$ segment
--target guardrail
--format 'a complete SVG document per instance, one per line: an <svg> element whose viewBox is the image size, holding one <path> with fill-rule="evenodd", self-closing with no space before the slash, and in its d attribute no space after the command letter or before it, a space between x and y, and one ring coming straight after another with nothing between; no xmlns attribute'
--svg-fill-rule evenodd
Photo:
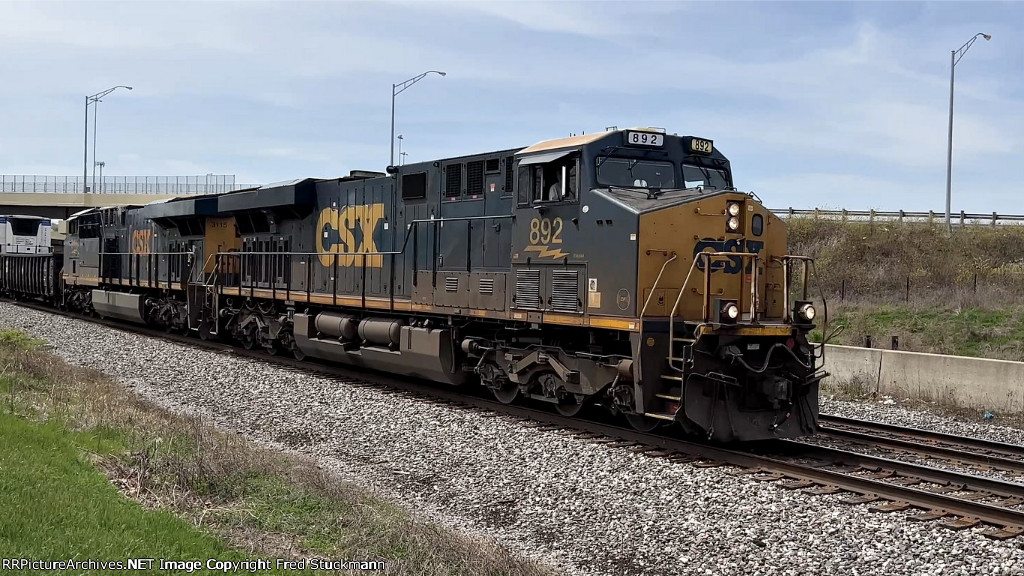
<svg viewBox="0 0 1024 576"><path fill-rule="evenodd" d="M801 209L791 208L771 210L772 212L782 217L807 216L822 218L849 220L863 220L872 221L877 220L920 221L930 222L935 221L944 221L946 212L939 212L929 211L925 212L861 210ZM951 214L951 220L958 222L960 226L971 224L985 224L993 226L1001 225L1024 224L1024 215L989 213L969 213L962 211Z"/></svg>
<svg viewBox="0 0 1024 576"><path fill-rule="evenodd" d="M234 175L218 175L210 174L195 176L107 176L83 179L79 176L7 175L0 175L0 193L57 193L70 194L79 193L161 195L182 195L223 193L258 186L251 184L237 184Z"/></svg>

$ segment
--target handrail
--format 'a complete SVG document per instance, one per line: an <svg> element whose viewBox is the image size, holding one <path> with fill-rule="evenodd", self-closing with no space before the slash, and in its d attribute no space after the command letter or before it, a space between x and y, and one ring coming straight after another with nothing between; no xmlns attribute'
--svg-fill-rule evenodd
<svg viewBox="0 0 1024 576"><path fill-rule="evenodd" d="M140 274L140 262L144 256L148 264L145 287L150 288L155 286L160 289L160 264L158 258L154 263L154 257L185 257L177 271L188 271L182 277L175 281L170 278L173 261L169 262L166 284L177 283L183 286L188 283L194 264L194 252L148 252L144 253L134 252L102 252L98 252L99 276L105 281L116 276L106 274L104 259L108 257L127 257L128 271L127 277L122 270L116 277L121 280L125 279L134 280L139 287L144 287Z"/></svg>
<svg viewBox="0 0 1024 576"><path fill-rule="evenodd" d="M445 218L415 219L407 223L409 225L400 250L365 252L256 252L250 251L220 252L216 254L235 255L277 255L330 257L341 256L372 256L399 255L404 253L413 229L413 224L432 224L436 226L445 222L457 222L496 219L515 219L515 214L506 215L492 215L467 217Z"/></svg>
<svg viewBox="0 0 1024 576"><path fill-rule="evenodd" d="M801 296L801 300L807 300L809 275L808 272L808 265L813 262L813 258L805 256L793 255L785 255L777 259L782 262L785 268L784 279L784 322L792 322L792 311L789 282L790 282L789 266L790 261L801 261L803 265Z"/></svg>
<svg viewBox="0 0 1024 576"><path fill-rule="evenodd" d="M674 345L675 339L674 334L675 318L682 295L692 275L694 269L701 258L705 258L704 254L710 254L706 252L700 252L694 256L693 260L682 285L681 285L669 317L669 348L668 361L670 367L675 368L673 363L674 353ZM709 265L710 260L705 265L706 269Z"/></svg>
<svg viewBox="0 0 1024 576"><path fill-rule="evenodd" d="M670 257L664 262L654 283L651 288L650 294L645 301L640 313L638 320L639 329L638 332L639 336L637 341L643 342L643 319L649 303L653 297L658 285L667 266L679 257L676 251L672 251ZM636 373L642 380L642 355L638 354L636 360ZM667 257L669 254L668 250L648 250L648 255L652 252L663 252Z"/></svg>
<svg viewBox="0 0 1024 576"><path fill-rule="evenodd" d="M707 313L708 301L710 296L708 288L710 283L711 261L712 257L734 257L738 256L743 258L750 257L758 258L757 253L719 252L700 252L695 255L685 279L681 286L669 317L669 349L668 360L670 367L682 371L673 364L675 339L674 335L675 317L683 294L695 268L699 260L704 259L705 284L706 288L704 294L704 312L703 316L705 323L708 317ZM756 281L752 283L754 296L752 300L752 320L756 318L755 310L756 302ZM696 334L694 345L701 334Z"/></svg>

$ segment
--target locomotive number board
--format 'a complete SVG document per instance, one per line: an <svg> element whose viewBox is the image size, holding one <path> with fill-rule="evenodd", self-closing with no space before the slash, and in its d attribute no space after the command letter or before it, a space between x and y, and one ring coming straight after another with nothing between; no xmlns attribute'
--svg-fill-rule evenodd
<svg viewBox="0 0 1024 576"><path fill-rule="evenodd" d="M664 135L660 133L633 131L627 131L625 135L627 144L632 145L660 147L664 145Z"/></svg>
<svg viewBox="0 0 1024 576"><path fill-rule="evenodd" d="M713 151L713 142L709 140L697 138L691 138L691 151L695 153L706 154L711 154Z"/></svg>

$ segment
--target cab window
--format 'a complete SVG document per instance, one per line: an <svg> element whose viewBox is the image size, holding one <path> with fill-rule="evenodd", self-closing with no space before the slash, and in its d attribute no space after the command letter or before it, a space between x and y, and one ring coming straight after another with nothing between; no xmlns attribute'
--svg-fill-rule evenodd
<svg viewBox="0 0 1024 576"><path fill-rule="evenodd" d="M568 154L550 161L542 163L538 162L522 165L531 159L524 160L519 169L519 186L518 195L519 205L524 205L542 203L572 203L578 201L579 193L579 156L575 154Z"/></svg>

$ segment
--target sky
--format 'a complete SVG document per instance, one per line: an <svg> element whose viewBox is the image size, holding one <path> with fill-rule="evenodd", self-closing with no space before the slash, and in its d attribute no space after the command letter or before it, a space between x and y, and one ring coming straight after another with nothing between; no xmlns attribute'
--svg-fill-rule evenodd
<svg viewBox="0 0 1024 576"><path fill-rule="evenodd" d="M429 75L396 98L396 125L407 163L530 145L542 140L618 127L657 126L669 132L710 138L732 162L737 187L756 192L769 207L944 210L950 54L980 31L992 35L992 41L977 40L956 67L953 163L953 211L1024 213L1024 2L585 2L291 2L0 2L0 174L76 175L82 173L85 97L116 85L132 85L104 97L98 108L97 160L105 162L106 175L170 175L235 174L238 182L265 183L304 177L336 177L355 169L383 170L389 159L392 85L428 70L446 71L446 76Z"/></svg>

